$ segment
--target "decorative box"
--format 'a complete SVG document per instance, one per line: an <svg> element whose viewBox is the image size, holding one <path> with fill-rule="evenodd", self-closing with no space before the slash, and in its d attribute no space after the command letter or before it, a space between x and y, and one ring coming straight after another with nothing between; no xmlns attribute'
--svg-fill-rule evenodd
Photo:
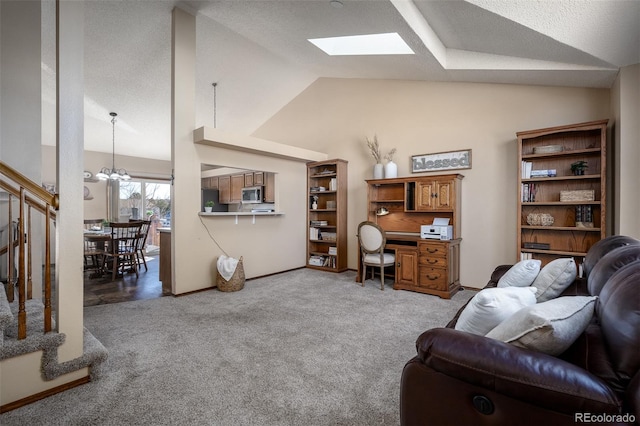
<svg viewBox="0 0 640 426"><path fill-rule="evenodd" d="M570 191L560 191L560 202L586 201L595 201L595 190L572 190Z"/></svg>

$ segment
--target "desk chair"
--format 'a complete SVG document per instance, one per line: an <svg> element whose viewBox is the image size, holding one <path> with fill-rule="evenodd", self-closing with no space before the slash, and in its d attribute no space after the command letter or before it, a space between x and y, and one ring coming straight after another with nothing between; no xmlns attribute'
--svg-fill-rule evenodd
<svg viewBox="0 0 640 426"><path fill-rule="evenodd" d="M359 224L358 229L358 238L361 252L362 264L362 284L363 288L366 278L366 266L380 267L381 290L384 290L384 268L390 266L395 266L395 255L391 253L385 253L384 249L386 242L386 236L385 232L380 226L373 222L366 221ZM374 276L376 270L372 269L372 279Z"/></svg>

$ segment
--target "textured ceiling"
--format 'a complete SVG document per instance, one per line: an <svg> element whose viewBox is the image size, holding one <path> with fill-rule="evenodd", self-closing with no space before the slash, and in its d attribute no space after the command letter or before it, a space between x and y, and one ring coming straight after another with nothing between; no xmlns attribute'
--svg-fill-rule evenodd
<svg viewBox="0 0 640 426"><path fill-rule="evenodd" d="M610 88L620 67L640 63L640 0L587 1L583 0L444 0L342 0L343 8L332 7L329 0L124 1L90 1L85 3L85 149L111 153L111 127L108 111L116 111L120 115L116 135L116 154L170 160L170 32L172 7L179 5L197 15L197 108L196 126L213 126L213 97L211 83L218 82L216 115L218 128L242 134L250 134L318 77L397 79L526 84ZM308 42L309 38L377 33L397 31L412 48L416 55L330 57ZM43 5L43 87L45 100L54 98L51 70L55 69L53 49L53 11L50 5ZM55 110L44 110L45 143L52 144L50 129Z"/></svg>

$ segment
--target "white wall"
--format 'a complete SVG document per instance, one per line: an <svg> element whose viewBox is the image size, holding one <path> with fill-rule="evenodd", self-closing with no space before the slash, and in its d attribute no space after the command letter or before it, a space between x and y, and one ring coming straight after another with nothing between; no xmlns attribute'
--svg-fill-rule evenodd
<svg viewBox="0 0 640 426"><path fill-rule="evenodd" d="M331 158L342 158L349 161L348 210L349 268L357 269L357 243L355 235L358 223L366 219L366 180L372 177L373 160L366 147L365 138L377 134L383 154L395 147L399 176L410 176L410 155L472 148L472 169L460 171L465 177L462 183L462 216L461 281L463 286L484 287L494 266L517 261L516 239L517 159L516 132L526 130L610 118L609 90L513 85L376 80L324 79L318 80L260 128L254 136L324 152ZM301 229L297 236L292 230L289 237L304 240L306 234Z"/></svg>
<svg viewBox="0 0 640 426"><path fill-rule="evenodd" d="M136 177L159 178L169 178L171 174L171 165L170 161L157 160L126 156L116 155L115 160L117 168L124 168L132 175ZM107 218L107 182L102 180L97 182L85 182L84 186L88 188L93 199L83 201L84 210L83 217L89 219ZM112 168L112 154L89 151L84 151L84 169L91 172L94 176L102 167ZM55 147L42 145L42 181L49 183L56 183L56 165L50 159L55 157Z"/></svg>
<svg viewBox="0 0 640 426"><path fill-rule="evenodd" d="M640 134L640 63L632 66L622 68L612 90L612 108L615 119L613 152L614 178L617 185L614 192L614 203L619 214L614 223L616 233L640 238L640 192L637 185L640 181Z"/></svg>

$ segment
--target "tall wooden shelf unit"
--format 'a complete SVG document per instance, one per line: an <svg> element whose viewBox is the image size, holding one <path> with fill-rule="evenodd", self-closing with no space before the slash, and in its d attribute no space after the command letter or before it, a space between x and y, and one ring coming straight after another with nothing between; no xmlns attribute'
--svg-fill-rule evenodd
<svg viewBox="0 0 640 426"><path fill-rule="evenodd" d="M347 270L347 178L348 161L339 159L307 163L308 198L307 231L307 267L317 269L335 272L342 272ZM315 210L313 206L314 200L318 200Z"/></svg>
<svg viewBox="0 0 640 426"><path fill-rule="evenodd" d="M518 259L530 257L541 260L543 265L559 257L574 257L577 263L581 263L586 253L593 244L606 236L606 140L608 119L590 122L521 132L517 132L519 161L518 172L518 216L517 235ZM593 191L593 201L561 201L561 191ZM555 177L523 177L524 162L532 162L532 170L556 170ZM554 219L553 224L549 225L529 224L526 218L532 213L549 213ZM591 214L591 222L585 226L577 218L577 210L585 205ZM573 175L570 165L578 161L587 161L588 167L583 175ZM535 197L526 196L533 186ZM558 152L548 152L552 146Z"/></svg>

